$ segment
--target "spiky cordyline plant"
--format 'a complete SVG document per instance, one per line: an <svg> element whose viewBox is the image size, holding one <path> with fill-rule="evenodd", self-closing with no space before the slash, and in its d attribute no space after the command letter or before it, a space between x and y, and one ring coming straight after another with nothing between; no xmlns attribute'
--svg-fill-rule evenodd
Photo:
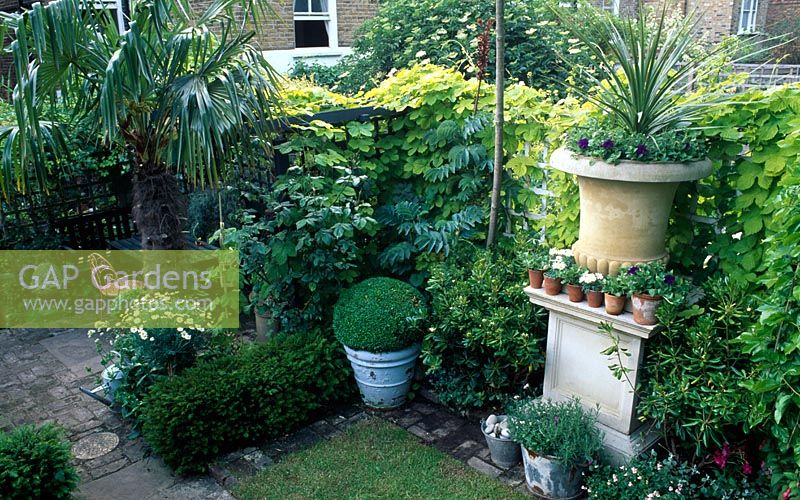
<svg viewBox="0 0 800 500"><path fill-rule="evenodd" d="M261 18L272 13L267 0L213 0L204 10L194 13L188 0L133 0L127 29L120 32L108 11L92 10L92 3L81 0L56 0L45 6L36 3L28 12L4 15L3 24L15 33L9 49L13 55L17 81L12 96L18 125L0 130L0 139L5 141L0 172L0 185L6 197L14 190L25 192L37 186L43 189L53 175L52 166L64 171L68 154L64 138L68 127L80 123L85 131L103 137L107 143L120 143L133 155L134 215L145 249L181 249L184 204L175 175L182 174L189 183L216 183L234 164L254 160L269 155L270 123L278 102L276 74L251 41ZM70 111L71 123L60 123L42 119L45 106L55 100Z"/></svg>
<svg viewBox="0 0 800 500"><path fill-rule="evenodd" d="M668 27L666 2L653 28L647 21L647 10L640 0L639 15L634 18L617 18L605 13L582 18L578 23L574 14L562 9L556 10L566 28L583 44L599 64L596 72L581 72L591 85L574 86L571 90L606 113L612 124L628 132L652 136L660 132L686 126L697 120L710 105L719 105L730 101L731 93L724 88L706 92L693 92L700 83L719 68L715 61L732 60L737 46L719 44L705 51L694 51L699 42L700 16L696 10ZM594 86L594 91L583 90Z"/></svg>

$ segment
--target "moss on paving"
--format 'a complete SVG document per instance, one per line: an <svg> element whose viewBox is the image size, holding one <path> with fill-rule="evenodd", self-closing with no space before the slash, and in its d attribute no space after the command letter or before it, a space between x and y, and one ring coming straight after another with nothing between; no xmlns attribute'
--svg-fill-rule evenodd
<svg viewBox="0 0 800 500"><path fill-rule="evenodd" d="M242 482L235 495L242 499L357 499L380 498L471 499L520 499L527 498L505 485L470 468L438 450L419 443L417 439L402 429L384 421L373 418L352 426L342 434L302 451L290 455L283 461Z"/></svg>

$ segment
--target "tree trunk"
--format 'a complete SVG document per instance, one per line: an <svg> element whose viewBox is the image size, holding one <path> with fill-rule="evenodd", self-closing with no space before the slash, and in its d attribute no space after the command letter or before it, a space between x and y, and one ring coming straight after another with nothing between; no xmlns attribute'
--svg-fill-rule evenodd
<svg viewBox="0 0 800 500"><path fill-rule="evenodd" d="M494 164L489 226L486 245L488 249L494 244L496 237L497 223L500 201L504 152L503 146L504 108L504 40L505 36L504 15L504 0L496 0L496 104L494 124L495 123Z"/></svg>
<svg viewBox="0 0 800 500"><path fill-rule="evenodd" d="M133 217L141 236L141 249L146 250L177 250L185 248L185 240L182 232L186 218L186 200L184 194L180 191L176 177L167 171L142 170L135 173L133 181Z"/></svg>

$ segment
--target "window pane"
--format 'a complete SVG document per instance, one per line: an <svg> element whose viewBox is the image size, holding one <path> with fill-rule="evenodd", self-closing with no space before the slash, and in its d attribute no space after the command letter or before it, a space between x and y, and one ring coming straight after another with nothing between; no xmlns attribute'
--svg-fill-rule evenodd
<svg viewBox="0 0 800 500"><path fill-rule="evenodd" d="M308 0L295 0L294 7L294 11L297 12L308 12Z"/></svg>
<svg viewBox="0 0 800 500"><path fill-rule="evenodd" d="M321 0L311 0L311 11L314 12L324 12L323 7L322 9L322 4Z"/></svg>
<svg viewBox="0 0 800 500"><path fill-rule="evenodd" d="M308 20L310 21L295 21L295 45L297 48L312 47L329 47L329 41L326 24L326 21Z"/></svg>

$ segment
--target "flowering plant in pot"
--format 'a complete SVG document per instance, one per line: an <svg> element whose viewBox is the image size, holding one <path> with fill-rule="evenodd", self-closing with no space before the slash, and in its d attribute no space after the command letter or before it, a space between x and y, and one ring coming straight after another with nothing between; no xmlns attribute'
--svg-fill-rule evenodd
<svg viewBox="0 0 800 500"><path fill-rule="evenodd" d="M581 286L583 291L586 295L588 304L591 307L596 308L601 306L603 302L603 292L602 290L605 277L600 273L594 273L587 270L579 277L578 281Z"/></svg>
<svg viewBox="0 0 800 500"><path fill-rule="evenodd" d="M541 288L543 283L544 273L549 268L550 258L547 249L541 246L536 246L535 248L526 252L522 258L523 264L527 268L531 287L535 289Z"/></svg>
<svg viewBox="0 0 800 500"><path fill-rule="evenodd" d="M653 325L657 323L656 312L661 303L665 298L673 302L682 302L687 292L688 287L685 281L669 272L661 262L653 262L644 264L622 268L620 274L626 282L631 293L632 305L632 310L635 322L645 325Z"/></svg>
<svg viewBox="0 0 800 500"><path fill-rule="evenodd" d="M675 23L667 22L667 3L659 16L651 22L649 13L643 8L635 17L621 18L603 13L575 18L576 14L564 9L558 11L564 25L597 62L597 72L582 72L583 80L572 88L573 92L595 107L599 118L586 121L568 132L565 147L555 151L550 160L551 167L577 175L580 192L580 222L579 237L573 248L577 262L595 272L614 275L625 263L666 261L665 236L672 204L678 183L707 177L713 167L706 157L707 143L693 126L712 103L722 105L732 102L732 89L716 84L712 89L705 86L708 75L719 66L708 62L729 59L734 48L721 44L707 50L694 50L700 39L697 35L702 18L696 11Z"/></svg>
<svg viewBox="0 0 800 500"><path fill-rule="evenodd" d="M541 399L525 399L512 404L509 409L509 429L514 440L521 444L526 479L529 489L544 498L563 499L576 498L581 494L582 472L596 460L603 445L602 434L596 426L597 414L585 411L578 400L559 402Z"/></svg>
<svg viewBox="0 0 800 500"><path fill-rule="evenodd" d="M548 265L548 269L544 272L544 284L545 292L549 295L556 295L560 293L562 288L562 276L572 264L574 261L571 250L567 249L549 249L550 261Z"/></svg>
<svg viewBox="0 0 800 500"><path fill-rule="evenodd" d="M614 315L618 315L623 312L628 292L628 285L625 274L615 276L611 275L607 276L603 279L602 290L604 294L605 310L607 314Z"/></svg>
<svg viewBox="0 0 800 500"><path fill-rule="evenodd" d="M336 337L343 345L354 370L356 381L365 404L375 408L392 408L402 405L410 388L420 350L424 323L429 314L426 302L422 294L412 285L396 279L379 277L365 280L342 292L334 308L333 319L333 329Z"/></svg>
<svg viewBox="0 0 800 500"><path fill-rule="evenodd" d="M562 283L566 286L567 293L571 302L580 302L584 299L584 294L580 279L588 270L585 268L578 266L574 259L569 259L567 266L561 273Z"/></svg>

